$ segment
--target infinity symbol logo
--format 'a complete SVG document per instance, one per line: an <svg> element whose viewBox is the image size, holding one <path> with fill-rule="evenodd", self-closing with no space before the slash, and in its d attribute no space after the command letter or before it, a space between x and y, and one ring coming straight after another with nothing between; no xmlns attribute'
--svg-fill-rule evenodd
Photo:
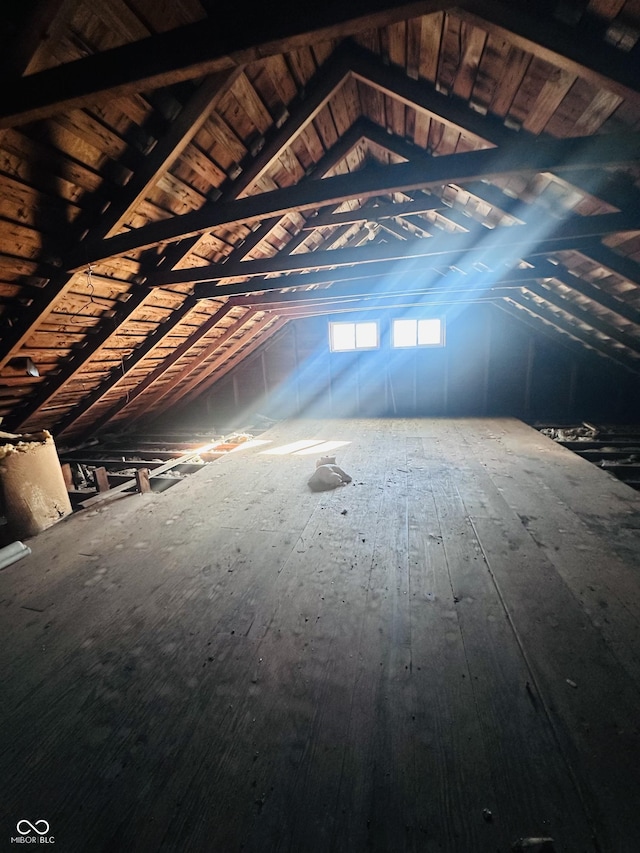
<svg viewBox="0 0 640 853"><path fill-rule="evenodd" d="M30 821L22 819L18 822L16 826L17 831L22 835L26 835L33 831L39 835L46 835L49 831L49 823L45 820L42 819L38 820L33 825ZM21 828L25 826L28 828Z"/></svg>

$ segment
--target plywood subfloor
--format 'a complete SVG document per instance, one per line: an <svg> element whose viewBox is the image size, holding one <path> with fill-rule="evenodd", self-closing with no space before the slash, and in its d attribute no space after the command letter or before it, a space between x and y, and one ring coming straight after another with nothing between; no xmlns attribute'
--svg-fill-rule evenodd
<svg viewBox="0 0 640 853"><path fill-rule="evenodd" d="M164 494L128 497L64 521L30 542L34 555L0 572L2 723L0 846L8 848L19 820L48 820L58 851L292 851L506 853L519 838L551 837L556 851L638 852L640 843L640 495L516 420L422 420L289 421L260 436L266 443L231 454ZM315 495L305 487L322 441L339 442L337 460L354 478L352 485Z"/></svg>

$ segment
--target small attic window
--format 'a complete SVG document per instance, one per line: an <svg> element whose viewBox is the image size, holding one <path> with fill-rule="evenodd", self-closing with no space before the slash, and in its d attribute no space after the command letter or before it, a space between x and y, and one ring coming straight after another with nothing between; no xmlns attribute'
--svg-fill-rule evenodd
<svg viewBox="0 0 640 853"><path fill-rule="evenodd" d="M332 352L340 352L369 349L376 349L379 345L378 322L331 322L329 326L330 348Z"/></svg>
<svg viewBox="0 0 640 853"><path fill-rule="evenodd" d="M442 318L424 318L422 319L394 319L392 326L392 347L397 348L432 346L444 346L444 324Z"/></svg>

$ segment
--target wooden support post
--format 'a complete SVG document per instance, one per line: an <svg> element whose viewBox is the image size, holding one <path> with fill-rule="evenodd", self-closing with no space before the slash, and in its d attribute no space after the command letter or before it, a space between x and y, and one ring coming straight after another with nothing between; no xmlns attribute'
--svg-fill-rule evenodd
<svg viewBox="0 0 640 853"><path fill-rule="evenodd" d="M69 463L61 463L61 469L65 485L68 491L71 490L75 490L75 486L73 482L71 467Z"/></svg>
<svg viewBox="0 0 640 853"><path fill-rule="evenodd" d="M524 410L526 418L531 419L532 399L532 387L535 356L535 336L530 336L528 341L526 373L524 391Z"/></svg>
<svg viewBox="0 0 640 853"><path fill-rule="evenodd" d="M94 481L96 489L99 493L109 491L110 487L107 472L105 467L97 467L94 472Z"/></svg>
<svg viewBox="0 0 640 853"><path fill-rule="evenodd" d="M135 477L138 491L141 493L147 493L151 492L151 488L149 474L149 469L145 468L140 468L135 473Z"/></svg>

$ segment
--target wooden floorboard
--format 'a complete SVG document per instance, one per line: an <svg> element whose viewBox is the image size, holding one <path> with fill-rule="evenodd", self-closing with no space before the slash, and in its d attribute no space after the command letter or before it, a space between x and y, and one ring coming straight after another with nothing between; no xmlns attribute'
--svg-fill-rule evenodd
<svg viewBox="0 0 640 853"><path fill-rule="evenodd" d="M48 820L58 849L66 851L252 851L256 853L402 853L508 853L519 838L552 837L556 852L637 853L640 832L640 494L514 419L287 421L162 494L131 495L74 515L29 542L33 555L0 572L0 794L0 849L10 848L18 820ZM322 442L343 442L334 452L354 483L331 492L313 493L305 486Z"/></svg>

